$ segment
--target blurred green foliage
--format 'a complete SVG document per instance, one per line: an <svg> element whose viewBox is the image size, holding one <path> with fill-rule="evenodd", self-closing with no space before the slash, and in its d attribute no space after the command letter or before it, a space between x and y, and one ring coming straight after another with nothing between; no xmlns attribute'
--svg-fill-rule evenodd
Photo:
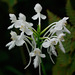
<svg viewBox="0 0 75 75"><path fill-rule="evenodd" d="M2 34L0 38L0 75L34 75L34 74L38 75L38 68L36 69L34 69L32 64L33 62L31 64L29 68L25 70L24 69L25 65L28 63L29 59L29 57L27 51L25 47L21 48L16 47L14 48L10 51L5 47L6 43L8 43L10 37L9 32L8 30L7 32L7 28L10 24L9 15L9 13L15 13L17 17L19 15L17 14L21 12L27 16L27 20L34 23L34 27L36 28L37 21L34 22L31 18L35 13L34 9L33 9L35 4L38 3L40 3L43 7L43 11L41 12L48 15L48 19L47 17L46 21L42 21L42 26L43 24L42 28L44 28L49 24L56 21L60 20L61 18L65 16L69 16L68 24L67 27L71 32L71 34L66 34L65 38L65 42L63 44L65 48L66 52L65 54L61 52L61 51L56 45L56 49L58 53L58 57L57 58L53 56L53 58L56 64L52 64L51 60L49 58L48 54L45 55L47 55L46 59L43 59L45 69L47 73L47 75L74 75L75 73L75 1L73 0L43 0L45 1L41 0L32 0L34 1L30 0L0 0L0 34ZM44 51L45 54L46 52L46 50L42 50ZM46 12L47 9L47 14Z"/></svg>
<svg viewBox="0 0 75 75"><path fill-rule="evenodd" d="M5 68L10 71L17 75L25 75L13 67L11 66L6 66Z"/></svg>
<svg viewBox="0 0 75 75"><path fill-rule="evenodd" d="M3 2L7 3L9 8L9 10L8 8L9 12L15 12L13 11L13 7L17 2L17 0L0 0Z"/></svg>
<svg viewBox="0 0 75 75"><path fill-rule="evenodd" d="M73 75L75 71L75 11L72 7L70 0L67 0L67 3L65 9L66 7L66 13L68 17L69 15L69 20L70 24L68 25L67 26L68 30L69 29L71 33L70 35L68 34L66 34L65 41L63 44L65 48L66 52L66 54L62 53L60 49L57 47L58 56L57 57L56 63L53 67L52 71L52 75ZM55 21L58 21L60 18L48 10L47 11L50 24L51 23Z"/></svg>
<svg viewBox="0 0 75 75"><path fill-rule="evenodd" d="M69 16L71 18L69 19L71 23L75 26L75 11L72 6L70 0L67 0L66 9L67 16Z"/></svg>

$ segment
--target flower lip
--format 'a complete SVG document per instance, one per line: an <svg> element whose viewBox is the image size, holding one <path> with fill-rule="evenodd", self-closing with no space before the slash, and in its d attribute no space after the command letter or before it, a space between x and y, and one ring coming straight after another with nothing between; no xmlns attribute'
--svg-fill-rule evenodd
<svg viewBox="0 0 75 75"><path fill-rule="evenodd" d="M40 13L42 9L42 6L38 3L37 3L34 8L35 12Z"/></svg>

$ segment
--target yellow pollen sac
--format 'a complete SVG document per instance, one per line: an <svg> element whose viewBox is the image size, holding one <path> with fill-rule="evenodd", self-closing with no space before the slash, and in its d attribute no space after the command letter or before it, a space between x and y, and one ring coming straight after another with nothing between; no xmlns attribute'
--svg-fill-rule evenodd
<svg viewBox="0 0 75 75"><path fill-rule="evenodd" d="M61 36L60 40L64 40L64 38L65 37Z"/></svg>
<svg viewBox="0 0 75 75"><path fill-rule="evenodd" d="M21 30L23 28L23 24L20 28Z"/></svg>
<svg viewBox="0 0 75 75"><path fill-rule="evenodd" d="M34 51L35 54L40 54L40 51Z"/></svg>
<svg viewBox="0 0 75 75"><path fill-rule="evenodd" d="M57 44L55 43L57 42L53 41L54 44Z"/></svg>

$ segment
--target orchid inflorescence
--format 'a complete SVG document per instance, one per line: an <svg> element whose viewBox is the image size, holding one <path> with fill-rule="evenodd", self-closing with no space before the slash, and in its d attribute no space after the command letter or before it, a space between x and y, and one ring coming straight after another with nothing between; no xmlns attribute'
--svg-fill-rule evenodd
<svg viewBox="0 0 75 75"><path fill-rule="evenodd" d="M35 56L33 64L35 69L36 68L39 66L39 74L41 75L40 70L41 58L45 58L46 56L46 55L42 53L43 48L42 47L46 48L52 62L54 63L54 62L51 56L53 54L55 56L57 56L57 53L55 49L55 45L59 44L59 49L60 47L61 51L65 53L65 50L62 44L63 41L65 41L63 37L67 34L64 33L66 32L70 34L70 32L66 27L67 19L68 21L69 17L65 17L57 22L54 22L46 27L45 29L41 31L41 19L44 19L42 20L46 19L46 16L42 14L41 15L42 7L39 3L37 3L34 8L34 9L37 14L32 17L33 20L37 20L38 18L38 22L37 29L36 31L33 27L33 23L27 22L26 20L26 16L24 14L20 13L19 14L18 20L14 14L9 14L12 25L8 27L8 29L17 28L19 29L21 33L19 34L21 35L16 35L18 34L14 31L12 31L10 32L12 41L7 44L6 43L6 48L8 45L10 51L15 45L18 46L22 46L24 43L28 51L30 59L28 64L25 68L25 69L29 66L31 62L31 58ZM27 43L29 43L29 45L33 48L30 50Z"/></svg>

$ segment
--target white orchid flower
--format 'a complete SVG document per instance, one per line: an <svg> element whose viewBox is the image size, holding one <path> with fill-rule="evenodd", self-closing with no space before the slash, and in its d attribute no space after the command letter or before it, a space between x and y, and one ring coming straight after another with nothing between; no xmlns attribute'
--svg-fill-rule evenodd
<svg viewBox="0 0 75 75"><path fill-rule="evenodd" d="M26 16L24 14L20 13L19 12L19 16L18 19L23 21L31 25L27 25L29 26L33 26L33 24L29 22L26 21Z"/></svg>
<svg viewBox="0 0 75 75"><path fill-rule="evenodd" d="M6 43L6 48L8 45L9 49L9 50L13 48L15 45L18 46L22 46L24 43L25 42L22 38L18 39L20 37L15 33L17 32L11 31L10 35L11 33L11 37L12 41L7 44Z"/></svg>
<svg viewBox="0 0 75 75"><path fill-rule="evenodd" d="M67 21L69 18L70 17L65 17L57 22L56 23L56 27L55 25L56 29L61 30L62 30L63 27L66 26Z"/></svg>
<svg viewBox="0 0 75 75"><path fill-rule="evenodd" d="M17 19L21 20L21 24L20 25L16 25L18 29L19 27L21 31L26 33L28 35L32 35L34 33L28 28L32 28L33 24L28 22L26 22L26 16L21 13L19 14L19 18Z"/></svg>
<svg viewBox="0 0 75 75"><path fill-rule="evenodd" d="M59 22L53 22L55 23L46 33L46 35L49 31L52 36L54 33L58 34L59 32L63 33L61 32L66 32L70 34L70 31L65 27L68 19L70 18L68 17L64 17L64 18L58 21ZM50 25L51 27L51 24Z"/></svg>
<svg viewBox="0 0 75 75"><path fill-rule="evenodd" d="M13 14L9 14L11 22L12 23L14 23L12 25L7 28L10 29L14 27L17 28L16 26L21 24L21 20L17 20L16 16Z"/></svg>
<svg viewBox="0 0 75 75"><path fill-rule="evenodd" d="M18 21L15 15L13 14L9 14L11 22L12 23L14 23L12 25L7 28L10 29L14 27L17 28L19 28L23 25L28 24L27 28L28 27L34 26L32 25L34 24L27 22L26 21L26 16L24 14L20 13L19 14Z"/></svg>
<svg viewBox="0 0 75 75"><path fill-rule="evenodd" d="M26 21L26 16L24 14L20 13L19 14L18 20L17 20L15 15L13 14L9 14L10 18L10 20L12 20L11 24L12 22L13 24L7 28L10 29L14 27L16 28L20 28L21 31L26 33L28 35L32 35L34 33L29 29L32 28L33 24Z"/></svg>
<svg viewBox="0 0 75 75"><path fill-rule="evenodd" d="M18 20L22 21L20 22L21 24L20 25L16 25L16 28L19 28L23 25L25 25L30 28L32 25L33 27L33 24L29 22L26 21L26 16L24 14L20 13L19 14Z"/></svg>
<svg viewBox="0 0 75 75"><path fill-rule="evenodd" d="M49 38L45 40L42 45L44 48L49 48L50 46L50 52L52 52L52 55L53 53L56 57L57 55L57 53L56 53L54 45L57 45L58 40L56 38L52 38L52 39Z"/></svg>
<svg viewBox="0 0 75 75"><path fill-rule="evenodd" d="M28 35L32 35L34 33L26 26L29 24L24 24L26 25L21 25L20 29L21 31L26 33Z"/></svg>
<svg viewBox="0 0 75 75"><path fill-rule="evenodd" d="M51 26L51 30L53 27L53 29L58 30L62 30L65 25L66 27L67 19L68 21L69 17L64 17L64 18L60 20L57 22L54 23L56 24L52 27Z"/></svg>
<svg viewBox="0 0 75 75"><path fill-rule="evenodd" d="M42 54L40 49L39 48L35 48L34 51L31 52L30 55L32 57L36 56L35 57L34 61L33 65L34 63L34 68L37 68L40 63L41 63L40 58L45 58L46 57L45 54Z"/></svg>
<svg viewBox="0 0 75 75"><path fill-rule="evenodd" d="M66 35L63 33L62 33L57 36L57 37L59 44L59 46L63 53L64 52L65 54L65 50L61 42L62 40L62 42L65 41L63 37Z"/></svg>
<svg viewBox="0 0 75 75"><path fill-rule="evenodd" d="M39 3L37 3L34 8L34 9L37 14L32 17L33 20L35 20L39 18L39 26L41 22L41 19L46 19L46 16L42 14L41 15L42 7Z"/></svg>

